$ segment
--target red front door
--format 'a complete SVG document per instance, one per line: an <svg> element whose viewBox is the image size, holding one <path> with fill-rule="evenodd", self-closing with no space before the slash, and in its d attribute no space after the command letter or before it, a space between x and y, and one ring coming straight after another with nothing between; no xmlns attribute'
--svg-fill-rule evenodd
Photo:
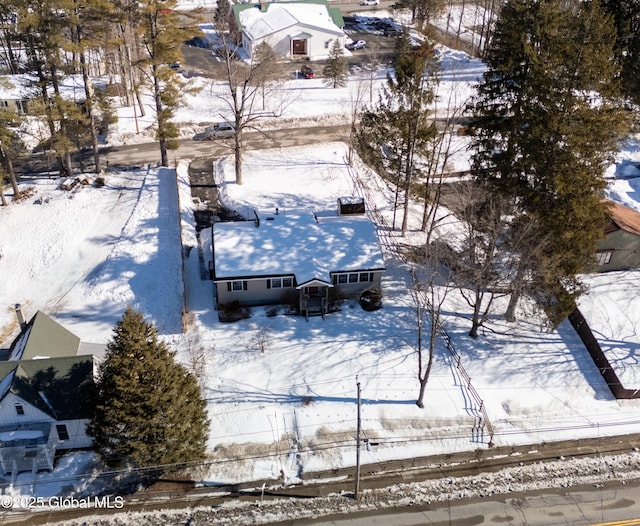
<svg viewBox="0 0 640 526"><path fill-rule="evenodd" d="M306 45L306 40L295 40L295 38L292 42L292 51L294 55L305 55L307 54Z"/></svg>

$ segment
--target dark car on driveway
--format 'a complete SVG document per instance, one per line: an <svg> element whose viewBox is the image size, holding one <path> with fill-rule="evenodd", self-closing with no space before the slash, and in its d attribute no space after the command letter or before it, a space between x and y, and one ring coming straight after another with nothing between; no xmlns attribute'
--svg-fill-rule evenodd
<svg viewBox="0 0 640 526"><path fill-rule="evenodd" d="M300 73L303 78L308 79L313 79L314 77L314 72L312 68L304 64L301 68Z"/></svg>
<svg viewBox="0 0 640 526"><path fill-rule="evenodd" d="M383 35L386 37L397 37L401 35L402 31L396 28L392 27L386 27L383 31Z"/></svg>

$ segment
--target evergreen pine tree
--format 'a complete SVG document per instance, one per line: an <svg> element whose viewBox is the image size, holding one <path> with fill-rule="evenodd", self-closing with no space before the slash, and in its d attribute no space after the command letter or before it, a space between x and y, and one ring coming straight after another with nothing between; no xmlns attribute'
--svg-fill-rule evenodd
<svg viewBox="0 0 640 526"><path fill-rule="evenodd" d="M172 119L181 101L181 90L183 84L175 71L169 65L178 64L182 61L181 49L182 43L196 35L197 30L185 28L181 15L175 12L177 0L145 0L139 4L140 16L138 29L141 35L147 56L141 61L141 65L146 66L150 72L156 111L157 127L156 136L159 142L162 166L168 166L168 150L177 148L178 127Z"/></svg>
<svg viewBox="0 0 640 526"><path fill-rule="evenodd" d="M420 170L421 164L428 156L427 150L436 133L435 125L429 117L429 105L433 102L435 85L439 64L433 52L429 51L419 54L411 53L410 37L406 31L397 39L394 60L394 75L389 74L377 107L364 111L356 135L356 145L362 157L388 176L396 185L396 207L398 202L400 190L404 192L404 210L401 229L404 236L408 225L409 205L412 185ZM393 224L395 229L395 213Z"/></svg>
<svg viewBox="0 0 640 526"><path fill-rule="evenodd" d="M624 94L636 103L640 105L640 3L636 0L602 0L604 7L613 15L617 31L616 50L618 60L622 66L622 87Z"/></svg>
<svg viewBox="0 0 640 526"><path fill-rule="evenodd" d="M510 0L503 8L486 57L488 67L473 105L475 117L474 168L478 179L511 200L514 207L512 218L527 217L531 243L536 243L537 259L525 258L526 254L534 251L531 247L523 249L521 262L528 265L528 270L519 269L515 274L529 277L553 324L562 320L573 307L574 298L583 290L578 276L592 260L596 241L600 237L606 211L600 195L605 185L602 175L624 127L625 118L614 103L617 70L613 56L614 31L610 17L605 15L597 2L554 0Z"/></svg>
<svg viewBox="0 0 640 526"><path fill-rule="evenodd" d="M106 358L100 368L96 408L87 431L94 439L96 450L103 461L110 467L139 467L166 466L157 472L167 470L170 465L199 460L204 457L208 428L206 406L194 377L183 366L176 363L173 354L158 338L155 326L144 320L142 314L129 307L115 327L112 341L108 342Z"/></svg>
<svg viewBox="0 0 640 526"><path fill-rule="evenodd" d="M20 121L20 116L16 113L10 110L4 108L0 108L0 187L2 187L6 176L10 182L14 195L14 199L18 199L21 194L17 182L13 166L13 161L26 149L17 131ZM3 191L1 197L3 206L7 204Z"/></svg>
<svg viewBox="0 0 640 526"><path fill-rule="evenodd" d="M328 60L326 65L323 70L324 77L323 82L328 86L334 88L346 86L348 77L348 64L341 45L338 39L335 39L331 46Z"/></svg>

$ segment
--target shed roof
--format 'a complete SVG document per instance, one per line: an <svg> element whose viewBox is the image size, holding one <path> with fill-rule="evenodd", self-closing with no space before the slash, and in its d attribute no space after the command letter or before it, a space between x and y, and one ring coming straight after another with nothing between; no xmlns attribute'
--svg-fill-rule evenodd
<svg viewBox="0 0 640 526"><path fill-rule="evenodd" d="M21 100L33 98L41 95L37 85L38 79L34 76L26 74L18 74L14 75L0 75L0 100ZM62 97L66 100L72 101L80 103L85 101L85 97L84 81L81 75L74 74L65 76L60 78L58 88ZM48 82L48 91L53 94L53 89Z"/></svg>
<svg viewBox="0 0 640 526"><path fill-rule="evenodd" d="M284 213L258 214L259 221L224 222L213 224L214 275L216 280L223 280L284 275L294 275L298 283L310 282L315 279L331 283L330 272L384 270L384 261L375 226L366 216L339 216L334 211L316 215L309 212L288 211Z"/></svg>
<svg viewBox="0 0 640 526"><path fill-rule="evenodd" d="M609 211L610 219L605 228L605 233L607 234L620 229L636 235L640 235L640 212L618 203L612 202L611 201Z"/></svg>

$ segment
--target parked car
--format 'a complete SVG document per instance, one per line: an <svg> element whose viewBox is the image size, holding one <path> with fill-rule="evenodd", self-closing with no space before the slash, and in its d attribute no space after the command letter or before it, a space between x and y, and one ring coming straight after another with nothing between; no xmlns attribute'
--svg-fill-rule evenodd
<svg viewBox="0 0 640 526"><path fill-rule="evenodd" d="M360 5L363 6L372 6L379 5L379 0L361 0Z"/></svg>
<svg viewBox="0 0 640 526"><path fill-rule="evenodd" d="M350 50L355 50L362 49L366 47L366 41L364 40L357 40L357 41L346 44L346 48Z"/></svg>
<svg viewBox="0 0 640 526"><path fill-rule="evenodd" d="M227 138L233 136L235 133L235 128L233 124L229 122L220 122L207 127L204 131L202 138L205 140L213 140L219 138Z"/></svg>
<svg viewBox="0 0 640 526"><path fill-rule="evenodd" d="M401 35L402 31L396 28L392 27L388 27L383 30L383 35L386 37L397 37Z"/></svg>
<svg viewBox="0 0 640 526"><path fill-rule="evenodd" d="M314 78L314 72L312 68L307 65L303 65L301 68L300 73L304 79L310 79Z"/></svg>
<svg viewBox="0 0 640 526"><path fill-rule="evenodd" d="M206 38L202 37L195 37L185 42L186 45L193 47L201 48L206 49L210 48L210 44Z"/></svg>
<svg viewBox="0 0 640 526"><path fill-rule="evenodd" d="M383 30L387 28L392 28L394 27L392 23L390 21L382 19L377 19L371 24L375 29L379 30Z"/></svg>

